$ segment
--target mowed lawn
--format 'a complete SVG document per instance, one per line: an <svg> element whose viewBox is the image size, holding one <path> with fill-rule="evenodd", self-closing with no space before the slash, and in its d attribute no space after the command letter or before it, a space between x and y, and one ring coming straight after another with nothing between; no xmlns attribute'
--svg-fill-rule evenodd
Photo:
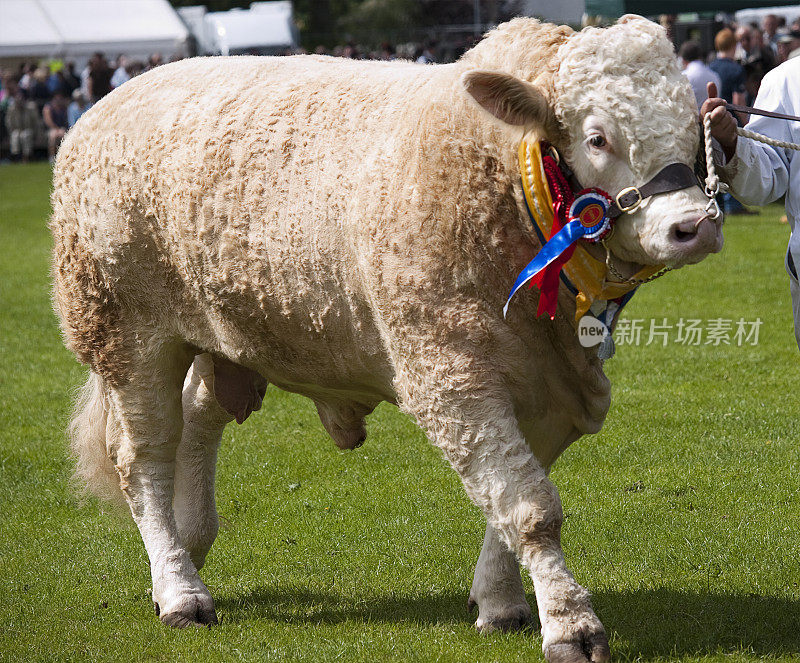
<svg viewBox="0 0 800 663"><path fill-rule="evenodd" d="M369 417L369 438L362 449L341 453L327 437L309 400L270 388L261 413L226 431L218 467L218 503L224 526L201 574L216 600L222 624L218 628L175 631L162 626L153 613L147 557L132 521L75 496L64 434L72 394L86 373L63 347L49 301L48 165L0 166L0 504L0 659L19 661L145 660L426 661L542 661L539 632L480 637L465 606L485 527L480 513L469 503L456 476L411 420L386 404ZM566 511L563 539L567 560L577 579L592 592L594 605L609 634L616 661L748 661L797 659L800 649L800 357L794 341L783 255L789 231L776 204L758 216L728 220L724 252L643 287L624 316L643 320L642 346L622 346L606 368L614 384L612 408L603 432L582 439L565 453L552 472ZM674 341L646 344L651 320L674 324L680 319L762 321L757 345L683 345ZM529 578L525 579L530 602L536 602Z"/></svg>

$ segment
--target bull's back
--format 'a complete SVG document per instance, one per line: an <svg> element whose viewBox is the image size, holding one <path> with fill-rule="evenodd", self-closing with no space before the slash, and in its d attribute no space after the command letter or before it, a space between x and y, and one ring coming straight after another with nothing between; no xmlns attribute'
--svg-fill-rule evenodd
<svg viewBox="0 0 800 663"><path fill-rule="evenodd" d="M373 234L386 211L381 199L397 185L409 153L413 152L418 108L431 102L431 91L454 76L444 67L427 68L407 63L360 63L324 58L202 58L165 66L125 84L90 110L67 137L60 152L55 174L54 211L56 299L68 301L76 319L64 326L80 359L93 363L103 339L115 337L100 321L87 333L86 318L115 320L124 301L153 309L150 314L170 317L191 342L211 350L250 345L251 356L237 357L258 366L276 354L314 361L313 353L325 352L330 364L330 346L359 348L358 359L345 352L330 375L356 370L371 371L384 352L363 285L363 239ZM89 302L69 273L76 265L76 246L98 292Z"/></svg>

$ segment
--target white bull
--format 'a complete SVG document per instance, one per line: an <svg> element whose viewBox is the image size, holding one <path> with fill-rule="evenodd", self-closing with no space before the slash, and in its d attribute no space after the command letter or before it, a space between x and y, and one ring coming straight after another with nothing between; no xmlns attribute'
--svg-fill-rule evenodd
<svg viewBox="0 0 800 663"><path fill-rule="evenodd" d="M352 449L365 439L364 417L381 401L390 401L412 415L459 474L468 494L489 521L469 600L479 606L478 629L517 627L530 617L517 562L533 576L547 657L552 661L607 660L608 644L587 592L570 575L560 545L562 506L547 471L561 452L581 435L599 431L610 404L609 386L595 348L581 348L572 325L576 300L562 287L556 319L536 318L536 290L516 295L506 320L501 313L511 282L540 248L524 210L515 156L520 138L546 137L559 148L583 183L615 194L627 186L640 185L669 162L693 163L698 140L693 96L661 28L639 17L626 17L613 27L579 32L522 18L500 26L455 64L438 66L348 61L324 57L195 59L164 66L124 84L87 113L65 139L55 166L53 204L55 302L68 347L92 370L71 429L80 474L97 493L125 495L149 555L156 608L165 624L216 623L213 599L197 573L219 529L214 500L214 465L223 428L259 408L268 382L314 399L324 426L339 446ZM621 217L609 245L618 268L634 274L642 265L694 263L721 246L720 227L705 216L706 199L697 187L649 198L635 213Z"/></svg>

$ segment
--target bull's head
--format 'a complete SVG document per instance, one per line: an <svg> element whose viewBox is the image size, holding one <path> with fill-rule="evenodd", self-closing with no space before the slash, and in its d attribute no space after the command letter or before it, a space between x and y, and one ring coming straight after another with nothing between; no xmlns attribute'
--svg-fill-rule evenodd
<svg viewBox="0 0 800 663"><path fill-rule="evenodd" d="M603 29L589 28L570 36L558 49L556 72L546 89L509 75L482 70L469 71L462 79L467 90L487 111L506 124L523 127L552 142L566 159L584 187L598 187L614 196L630 186L641 187L668 164L679 162L693 167L699 140L695 100L687 79L679 72L673 48L661 27L638 16L625 16L613 27ZM616 258L629 263L627 272L633 273L638 265L666 264L675 267L695 263L722 247L721 216L713 220L706 210L709 200L698 185L646 198L636 209L619 217L608 247Z"/></svg>

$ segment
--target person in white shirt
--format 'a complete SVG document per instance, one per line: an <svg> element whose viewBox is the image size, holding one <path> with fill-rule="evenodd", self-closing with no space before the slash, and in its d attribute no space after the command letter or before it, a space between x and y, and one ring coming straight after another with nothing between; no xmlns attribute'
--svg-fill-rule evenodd
<svg viewBox="0 0 800 663"><path fill-rule="evenodd" d="M693 41L687 41L682 44L679 50L679 54L683 67L682 73L688 78L696 98L698 110L707 98L707 83L714 83L718 90L721 86L721 81L717 73L710 69L703 61L703 55L699 44Z"/></svg>
<svg viewBox="0 0 800 663"><path fill-rule="evenodd" d="M787 218L792 230L785 261L785 265L789 278L792 298L796 339L800 348L800 282L798 278L800 263L800 152L772 146L739 136L736 132L737 123L725 107L725 100L717 97L717 89L710 83L708 89L709 99L703 103L700 113L701 119L710 113L712 137L717 140L721 148L715 159L718 163L718 174L738 199L747 204L763 205L785 196ZM765 75L754 104L756 108L800 117L800 57L782 64ZM785 142L800 143L800 122L753 115L746 129Z"/></svg>
<svg viewBox="0 0 800 663"><path fill-rule="evenodd" d="M120 55L117 61L117 66L111 79L111 86L115 89L131 79L127 69L129 62L126 56Z"/></svg>

